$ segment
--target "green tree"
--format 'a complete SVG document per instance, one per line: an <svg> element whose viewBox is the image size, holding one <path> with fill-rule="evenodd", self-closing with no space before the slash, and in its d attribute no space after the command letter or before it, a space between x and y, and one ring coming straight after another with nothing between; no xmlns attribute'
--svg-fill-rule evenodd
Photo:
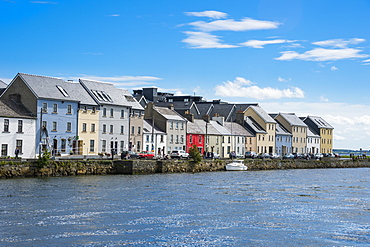
<svg viewBox="0 0 370 247"><path fill-rule="evenodd" d="M197 147L195 146L197 145L193 145L190 149L189 147L189 154L192 160L197 163L200 163L202 159L201 155Z"/></svg>

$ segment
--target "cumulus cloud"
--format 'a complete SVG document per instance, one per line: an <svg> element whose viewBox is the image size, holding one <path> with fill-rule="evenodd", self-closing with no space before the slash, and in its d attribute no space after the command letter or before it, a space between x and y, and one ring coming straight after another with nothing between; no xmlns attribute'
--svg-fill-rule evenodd
<svg viewBox="0 0 370 247"><path fill-rule="evenodd" d="M265 45L272 44L276 44L291 43L296 41L290 40L280 39L276 39L274 40L250 40L239 44L241 45L254 48L264 48Z"/></svg>
<svg viewBox="0 0 370 247"><path fill-rule="evenodd" d="M222 44L222 42L218 36L203 32L198 32L186 31L188 32L183 32L188 35L188 37L181 41L189 45L189 47L194 48L233 48L238 47L234 45Z"/></svg>
<svg viewBox="0 0 370 247"><path fill-rule="evenodd" d="M296 60L317 61L328 61L345 59L364 58L368 57L368 55L362 54L358 54L363 51L362 50L350 48L340 49L332 49L316 48L307 52L300 54L294 51L287 51L281 52L281 56L277 58L274 59L279 60L291 60L298 59Z"/></svg>
<svg viewBox="0 0 370 247"><path fill-rule="evenodd" d="M202 12L185 12L186 15L191 16L202 17L206 17L214 19L222 19L227 17L229 15L227 14L222 12L216 11L204 11Z"/></svg>
<svg viewBox="0 0 370 247"><path fill-rule="evenodd" d="M312 44L325 47L344 48L348 47L348 45L354 44L358 44L365 41L365 39L353 38L348 40L338 39L332 39L323 41L313 42Z"/></svg>
<svg viewBox="0 0 370 247"><path fill-rule="evenodd" d="M246 31L255 30L272 29L276 29L281 24L277 22L265 21L256 20L249 18L244 18L240 21L236 21L232 19L222 20L218 20L210 22L199 21L190 23L189 24L197 29L203 31L203 32L224 31Z"/></svg>
<svg viewBox="0 0 370 247"><path fill-rule="evenodd" d="M320 101L323 102L328 102L329 100L324 96L326 95L321 95L320 97Z"/></svg>
<svg viewBox="0 0 370 247"><path fill-rule="evenodd" d="M254 83L244 78L238 77L233 81L229 81L225 82L221 85L217 85L215 89L217 96L230 97L240 97L251 98L261 100L270 99L293 98L304 98L304 91L297 87L292 87L288 89L281 89L268 87L262 88L251 84Z"/></svg>
<svg viewBox="0 0 370 247"><path fill-rule="evenodd" d="M111 17L119 17L121 15L119 14L112 14L107 16Z"/></svg>

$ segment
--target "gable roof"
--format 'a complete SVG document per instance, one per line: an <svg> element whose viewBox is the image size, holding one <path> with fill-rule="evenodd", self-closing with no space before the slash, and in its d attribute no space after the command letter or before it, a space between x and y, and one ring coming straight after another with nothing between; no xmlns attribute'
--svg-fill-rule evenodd
<svg viewBox="0 0 370 247"><path fill-rule="evenodd" d="M279 113L279 115L283 117L290 125L290 126L294 126L307 127L307 125L299 118L293 113Z"/></svg>
<svg viewBox="0 0 370 247"><path fill-rule="evenodd" d="M148 134L154 132L154 134L162 134L166 135L166 132L162 131L159 129L154 125L154 129L153 130L152 121L150 120L144 120L143 123L143 133Z"/></svg>
<svg viewBox="0 0 370 247"><path fill-rule="evenodd" d="M175 120L187 122L187 120L175 111L168 108L167 107L163 107L153 106L153 109L156 111L166 119L169 120Z"/></svg>
<svg viewBox="0 0 370 247"><path fill-rule="evenodd" d="M0 90L2 88L6 88L7 86L7 84L1 80L0 81Z"/></svg>
<svg viewBox="0 0 370 247"><path fill-rule="evenodd" d="M262 134L267 134L266 130L257 123L253 118L249 116L245 116L244 119L244 123L246 128L253 134L259 133Z"/></svg>
<svg viewBox="0 0 370 247"><path fill-rule="evenodd" d="M315 132L311 127L308 127L307 133L307 137L311 137L320 138L320 135Z"/></svg>
<svg viewBox="0 0 370 247"><path fill-rule="evenodd" d="M323 128L330 129L334 129L331 125L322 118L318 116L308 116L305 118L301 118L304 122L307 119L311 120L312 123L316 125L317 128Z"/></svg>
<svg viewBox="0 0 370 247"><path fill-rule="evenodd" d="M251 137L254 135L251 133L245 128L241 125L237 123L233 122L224 122L224 126L230 131L231 135L237 135L242 136Z"/></svg>
<svg viewBox="0 0 370 247"><path fill-rule="evenodd" d="M125 104L129 105L132 109L139 110L144 110L144 109L140 103L131 95L127 89L123 89L119 88L116 90L119 90L121 92L122 96L126 102Z"/></svg>
<svg viewBox="0 0 370 247"><path fill-rule="evenodd" d="M65 81L59 78L48 77L21 73L18 73L12 82L18 77L22 79L23 81L30 89L37 98L57 100L66 101L71 101L80 102L83 104L88 104L97 105L94 101L81 86L79 83L69 81Z"/></svg>
<svg viewBox="0 0 370 247"><path fill-rule="evenodd" d="M276 125L276 135L287 135L291 136L292 134L282 125L276 120L277 124Z"/></svg>
<svg viewBox="0 0 370 247"><path fill-rule="evenodd" d="M249 108L253 109L257 114L258 115L262 118L265 123L275 123L277 122L258 105L252 105L247 108Z"/></svg>

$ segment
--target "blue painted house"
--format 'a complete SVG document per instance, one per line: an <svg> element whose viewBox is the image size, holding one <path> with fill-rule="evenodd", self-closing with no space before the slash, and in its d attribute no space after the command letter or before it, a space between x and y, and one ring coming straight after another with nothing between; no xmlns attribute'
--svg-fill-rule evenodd
<svg viewBox="0 0 370 247"><path fill-rule="evenodd" d="M37 116L36 127L36 138L35 143L36 149L36 153L40 154L42 150L49 150L56 155L66 155L74 153L76 149L78 137L78 111L81 100L95 103L88 93L84 90L80 84L71 81L67 81L57 78L18 73L2 95L2 98L9 99L15 99L23 104L33 115Z"/></svg>

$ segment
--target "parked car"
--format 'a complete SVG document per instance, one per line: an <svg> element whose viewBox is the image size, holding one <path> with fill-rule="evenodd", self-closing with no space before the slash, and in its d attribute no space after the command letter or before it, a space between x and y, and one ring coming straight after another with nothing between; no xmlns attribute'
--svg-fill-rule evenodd
<svg viewBox="0 0 370 247"><path fill-rule="evenodd" d="M321 159L323 156L323 154L321 153L316 153L314 156L315 159Z"/></svg>
<svg viewBox="0 0 370 247"><path fill-rule="evenodd" d="M189 153L187 153L183 150L173 150L170 155L171 158L175 159L179 159L183 158L188 159L189 157Z"/></svg>
<svg viewBox="0 0 370 247"><path fill-rule="evenodd" d="M262 159L271 158L269 154L267 153L262 153L258 155L258 158Z"/></svg>
<svg viewBox="0 0 370 247"><path fill-rule="evenodd" d="M219 154L214 152L213 155L214 160L215 159L219 159L220 157L220 155Z"/></svg>
<svg viewBox="0 0 370 247"><path fill-rule="evenodd" d="M278 159L281 157L277 154L275 153L271 153L269 154L271 159Z"/></svg>
<svg viewBox="0 0 370 247"><path fill-rule="evenodd" d="M247 151L245 154L245 158L252 158L253 159L258 157L258 154L252 151Z"/></svg>
<svg viewBox="0 0 370 247"><path fill-rule="evenodd" d="M129 156L129 159L140 159L140 155L133 151L127 151Z"/></svg>
<svg viewBox="0 0 370 247"><path fill-rule="evenodd" d="M139 153L140 158L142 159L146 159L151 158L151 160L154 156L154 153L149 151L143 151Z"/></svg>
<svg viewBox="0 0 370 247"><path fill-rule="evenodd" d="M283 159L293 159L294 157L294 155L290 153L283 155Z"/></svg>

